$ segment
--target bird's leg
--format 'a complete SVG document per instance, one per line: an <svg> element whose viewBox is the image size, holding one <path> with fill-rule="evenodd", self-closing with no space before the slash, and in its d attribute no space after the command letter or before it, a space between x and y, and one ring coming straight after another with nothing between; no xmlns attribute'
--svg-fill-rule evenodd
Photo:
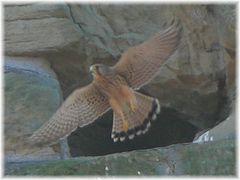
<svg viewBox="0 0 240 180"><path fill-rule="evenodd" d="M120 107L116 112L121 118L121 119L123 122L123 129L126 133L128 130L129 125L127 119L126 121L125 116L122 110L121 109Z"/></svg>
<svg viewBox="0 0 240 180"><path fill-rule="evenodd" d="M122 108L123 108L125 107L121 107L121 106L115 99L111 98L110 99L109 101L112 108L115 113L120 117L123 122L123 128L126 133L127 131L129 126L128 122L125 118L124 114L122 110Z"/></svg>
<svg viewBox="0 0 240 180"><path fill-rule="evenodd" d="M134 96L134 99L130 99L130 102L129 102L131 110L133 111L131 112L136 112L137 106L136 98Z"/></svg>
<svg viewBox="0 0 240 180"><path fill-rule="evenodd" d="M135 113L137 108L137 104L136 95L135 97L134 93L130 93L128 94L129 104L131 111Z"/></svg>
<svg viewBox="0 0 240 180"><path fill-rule="evenodd" d="M127 100L130 107L130 109L132 112L136 112L137 106L137 102L136 97L133 90L131 89L127 86L123 86L123 91L124 95Z"/></svg>

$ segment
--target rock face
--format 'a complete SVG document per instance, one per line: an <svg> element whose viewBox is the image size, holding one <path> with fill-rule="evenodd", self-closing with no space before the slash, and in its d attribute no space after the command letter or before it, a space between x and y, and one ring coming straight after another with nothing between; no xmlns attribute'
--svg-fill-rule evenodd
<svg viewBox="0 0 240 180"><path fill-rule="evenodd" d="M197 132L211 128L228 117L235 103L235 68L236 64L235 57L236 47L235 37L236 5L167 5L163 4L155 5L107 5L57 4L36 4L10 5L4 5L4 16L5 24L4 29L5 55L12 56L25 56L30 57L37 56L46 60L58 78L64 99L74 90L89 83L92 79L88 71L88 66L94 63L115 64L123 51L132 46L139 44L155 33L166 28L169 21L176 15L181 21L183 28L182 42L176 52L160 70L158 76L139 91L158 98L163 108L158 120L149 133L130 142L115 144L110 139L112 120L111 111L91 125L77 130L68 139L70 150L73 156L86 155L97 155L123 151L169 145L174 143L191 142ZM45 109L38 112L46 114Z"/></svg>
<svg viewBox="0 0 240 180"><path fill-rule="evenodd" d="M230 139L235 139L236 137L236 117L235 108L234 110L227 119L219 124L215 127L204 133L202 134L201 132L198 136L197 134L193 142L196 143L202 143L210 141L216 141Z"/></svg>
<svg viewBox="0 0 240 180"><path fill-rule="evenodd" d="M5 70L4 74L5 84L4 91L5 103L4 114L5 118L4 123L4 141L5 161L18 161L34 159L59 159L59 153L50 147L42 148L37 148L26 146L25 139L29 136L47 120L51 117L52 113L56 111L61 102L61 97L62 99L60 88L56 77L49 67L47 62L42 59L26 58L21 58L7 57L5 60Z"/></svg>
<svg viewBox="0 0 240 180"><path fill-rule="evenodd" d="M70 175L111 176L167 176L193 175L208 176L212 175L217 176L236 176L235 149L235 143L231 140L207 143L206 144L176 145L164 148L158 148L146 150L142 150L97 157L84 157L63 161L40 162L36 163L8 164L5 165L6 168L4 172L5 176L19 175L42 176Z"/></svg>
<svg viewBox="0 0 240 180"><path fill-rule="evenodd" d="M5 44L6 51L4 52L8 55L23 55L34 56L43 54L49 51L57 51L65 47L73 44L79 42L80 36L76 28L72 24L71 20L67 18L67 15L64 10L65 6L59 5L51 5L31 4L33 5L19 6L15 6L5 7Z"/></svg>

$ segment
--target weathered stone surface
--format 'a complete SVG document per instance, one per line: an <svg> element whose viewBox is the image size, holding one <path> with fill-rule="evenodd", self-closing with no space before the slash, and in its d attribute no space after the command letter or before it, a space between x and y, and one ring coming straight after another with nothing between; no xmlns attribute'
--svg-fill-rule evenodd
<svg viewBox="0 0 240 180"><path fill-rule="evenodd" d="M34 5L18 6L11 6L5 8L5 24L4 28L5 44L5 55L16 55L21 56L25 55L31 56L42 55L49 52L55 52L59 50L73 45L79 41L80 37L79 33L77 29L69 18L67 18L67 13L65 13L65 6L61 5L48 5L32 4Z"/></svg>
<svg viewBox="0 0 240 180"><path fill-rule="evenodd" d="M67 15L64 10L65 6L66 5L56 4L49 4L36 3L32 4L22 4L21 6L16 4L15 5L13 4L9 6L5 6L5 9L4 20L8 22L9 21L25 20L42 19L53 18L51 17L60 18L67 18Z"/></svg>
<svg viewBox="0 0 240 180"><path fill-rule="evenodd" d="M94 176L92 175L103 176L154 176L158 175L160 176L173 175L177 176L186 175L193 175L208 176L212 175L219 176L236 176L236 161L235 140L226 140L224 141L207 143L202 145L196 144L174 145L164 148L158 148L145 150L141 150L124 153L119 153L110 155L94 157L84 157L63 161L38 162L15 164L5 164L5 170L4 172L5 176L21 175L32 176L37 176L76 175L87 175Z"/></svg>
<svg viewBox="0 0 240 180"><path fill-rule="evenodd" d="M5 161L17 161L39 159L59 159L59 153L54 151L54 149L50 147L42 148L32 147L26 146L26 138L28 137L46 121L49 119L59 106L62 100L61 91L56 77L49 67L48 62L42 59L6 57L5 61L4 86L4 106L5 104L4 113L4 141Z"/></svg>

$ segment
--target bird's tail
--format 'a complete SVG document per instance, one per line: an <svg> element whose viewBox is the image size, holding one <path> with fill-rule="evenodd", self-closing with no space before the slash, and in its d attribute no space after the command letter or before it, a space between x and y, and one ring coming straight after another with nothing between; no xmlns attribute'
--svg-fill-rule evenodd
<svg viewBox="0 0 240 180"><path fill-rule="evenodd" d="M114 141L115 142L121 140L119 141L123 141L127 138L132 139L137 135L145 134L149 129L151 125L152 121L156 120L157 116L160 112L160 104L158 100L158 99L143 95L143 94L136 92L135 93L137 103L137 107L135 111L130 113L125 114L125 118L124 120L114 112L113 115L113 123L112 134L111 136ZM127 129L126 131L126 127L127 125Z"/></svg>

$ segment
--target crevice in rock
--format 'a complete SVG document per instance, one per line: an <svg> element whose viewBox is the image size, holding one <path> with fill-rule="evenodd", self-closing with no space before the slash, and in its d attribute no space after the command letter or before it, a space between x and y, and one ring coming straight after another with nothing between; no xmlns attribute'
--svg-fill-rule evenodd
<svg viewBox="0 0 240 180"><path fill-rule="evenodd" d="M31 6L35 3L29 3L15 4L6 4L8 3L4 4L4 7L18 7L27 6Z"/></svg>
<svg viewBox="0 0 240 180"><path fill-rule="evenodd" d="M110 54L115 58L119 55L121 51L118 46L114 44L115 48L117 48L116 50L107 44L107 41L111 41L112 35L113 37L114 35L112 29L107 31L104 27L103 30L105 33L106 34L111 37L111 38L106 39L99 34L97 33L91 33L87 32L81 24L82 23L77 22L75 18L70 4L67 4L68 9L70 17L73 23L77 26L80 31L80 32L84 34L86 39L90 39L95 42L96 45L101 49L103 49ZM94 14L96 17L97 19L98 14L93 9ZM110 28L111 27L107 24L109 26L106 26ZM113 41L112 43L114 43Z"/></svg>
<svg viewBox="0 0 240 180"><path fill-rule="evenodd" d="M18 19L6 20L5 18L5 22L9 22L24 21L28 21L41 20L54 18L59 19L68 19L65 17L55 17L48 16L44 17L31 17L31 19L29 18L24 18Z"/></svg>
<svg viewBox="0 0 240 180"><path fill-rule="evenodd" d="M72 21L78 28L83 34L87 34L86 33L82 27L80 23L78 23L75 19L72 11L71 6L70 4L66 4L66 8L67 7L69 12L70 18Z"/></svg>

